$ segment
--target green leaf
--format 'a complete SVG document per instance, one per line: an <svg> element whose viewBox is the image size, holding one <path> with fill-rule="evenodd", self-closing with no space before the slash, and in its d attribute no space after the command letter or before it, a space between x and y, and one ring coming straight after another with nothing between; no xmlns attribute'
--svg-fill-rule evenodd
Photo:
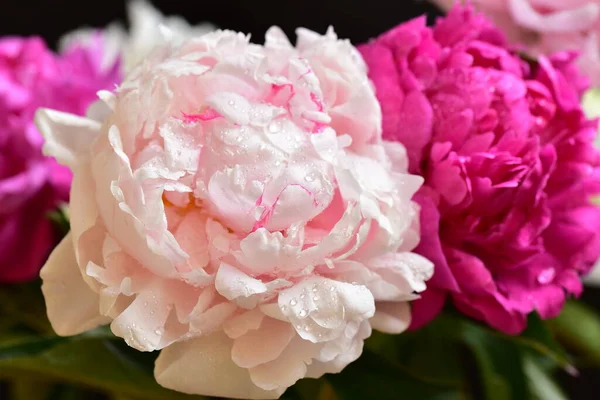
<svg viewBox="0 0 600 400"><path fill-rule="evenodd" d="M13 400L50 400L51 398L52 385L48 382L43 380L32 380L31 377L20 377L12 380L10 387L10 398Z"/></svg>
<svg viewBox="0 0 600 400"><path fill-rule="evenodd" d="M68 233L70 229L70 224L68 210L68 204L60 204L56 209L47 213L47 218L51 220L54 224L58 233L59 233L60 237L64 237Z"/></svg>
<svg viewBox="0 0 600 400"><path fill-rule="evenodd" d="M548 324L541 319L538 314L534 312L529 315L527 329L521 335L515 336L502 335L511 340L519 345L530 349L539 354L549 358L559 366L569 372L575 371L570 357L565 350L555 338Z"/></svg>
<svg viewBox="0 0 600 400"><path fill-rule="evenodd" d="M567 302L559 316L549 321L549 325L559 340L569 348L571 348L585 358L597 365L600 364L600 317L596 311L583 303L571 300Z"/></svg>
<svg viewBox="0 0 600 400"><path fill-rule="evenodd" d="M560 388L551 378L538 363L536 363L532 357L525 357L524 362L524 367L525 373L528 379L533 399L538 400L568 400Z"/></svg>
<svg viewBox="0 0 600 400"><path fill-rule="evenodd" d="M132 348L128 354L114 344L120 340L110 335L104 328L71 338L43 337L33 336L2 344L0 348L0 373L8 376L25 374L93 388L109 393L119 393L125 396L148 400L168 400L201 399L201 397L184 395L163 388L156 383L148 366L142 365L136 358L128 355L138 353Z"/></svg>
<svg viewBox="0 0 600 400"><path fill-rule="evenodd" d="M293 386L288 389L281 398L283 400L334 400L335 396L332 388L328 382L324 379L313 379L307 378L299 381Z"/></svg>
<svg viewBox="0 0 600 400"><path fill-rule="evenodd" d="M334 390L336 399L343 400L365 399L394 400L399 398L414 399L443 400L457 400L466 398L463 388L422 381L417 376L413 376L401 366L366 349L358 360L348 366L339 374L326 375L326 379L330 382Z"/></svg>
<svg viewBox="0 0 600 400"><path fill-rule="evenodd" d="M587 117L591 119L600 117L600 88L590 88L584 95L582 101L582 107Z"/></svg>
<svg viewBox="0 0 600 400"><path fill-rule="evenodd" d="M40 288L42 283L38 280L30 283L18 285L0 285L0 312L2 323L6 330L17 325L21 325L38 332L51 334L53 331L46 315L45 303Z"/></svg>
<svg viewBox="0 0 600 400"><path fill-rule="evenodd" d="M485 328L472 324L463 332L465 343L472 352L477 362L478 368L480 391L485 399L493 400L526 399L530 397L522 366L522 361L519 349L514 343L496 335Z"/></svg>
<svg viewBox="0 0 600 400"><path fill-rule="evenodd" d="M380 356L402 367L409 374L424 382L448 386L459 387L465 378L461 358L463 350L460 345L460 337L459 332L461 328L457 321L448 315L442 314L428 325L416 331L409 331L399 335L391 335L375 332L366 342L366 347Z"/></svg>

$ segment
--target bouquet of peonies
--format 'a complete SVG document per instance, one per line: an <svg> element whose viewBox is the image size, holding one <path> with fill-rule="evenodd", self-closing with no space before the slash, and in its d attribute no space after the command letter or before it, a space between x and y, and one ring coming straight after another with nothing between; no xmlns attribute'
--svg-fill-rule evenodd
<svg viewBox="0 0 600 400"><path fill-rule="evenodd" d="M584 42L553 39L578 24L591 28L595 3L553 11L553 6L506 0L453 6L430 27L423 16L413 19L358 47L329 30L323 35L299 27L294 45L277 26L269 29L261 46L243 34L206 25L192 27L179 17L164 17L145 2L130 2L131 28L84 29L66 35L57 54L39 38L0 38L0 133L2 140L0 192L4 204L0 225L0 397L10 399L200 399L206 396L246 399L564 399L566 395L552 379L558 373L577 374L579 355L600 366L600 316L575 299L583 292L582 281L600 256L600 151L595 146L598 110L595 92L586 92L600 70L589 51L593 33ZM532 42L517 35L523 28L553 33ZM477 9L492 13L495 24Z"/></svg>

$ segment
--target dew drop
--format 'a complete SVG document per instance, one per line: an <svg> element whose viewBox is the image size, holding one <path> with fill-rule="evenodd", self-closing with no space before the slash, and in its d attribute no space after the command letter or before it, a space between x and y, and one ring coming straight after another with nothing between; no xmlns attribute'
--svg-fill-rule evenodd
<svg viewBox="0 0 600 400"><path fill-rule="evenodd" d="M300 295L300 299L304 299L306 296L304 293Z"/></svg>
<svg viewBox="0 0 600 400"><path fill-rule="evenodd" d="M319 301L320 299L320 297L318 296L314 296L313 299L313 301Z"/></svg>
<svg viewBox="0 0 600 400"><path fill-rule="evenodd" d="M296 305L297 304L297 300L295 299L291 299L290 302L290 304L292 307Z"/></svg>
<svg viewBox="0 0 600 400"><path fill-rule="evenodd" d="M281 129L281 123L277 121L271 121L268 126L268 131L271 133L276 133L280 131Z"/></svg>
<svg viewBox="0 0 600 400"><path fill-rule="evenodd" d="M312 173L309 174L304 177L305 181L309 182L313 182L315 179L315 175Z"/></svg>
<svg viewBox="0 0 600 400"><path fill-rule="evenodd" d="M227 103L232 106L235 104L235 101L233 100L231 100Z"/></svg>
<svg viewBox="0 0 600 400"><path fill-rule="evenodd" d="M157 335L161 335L161 330L159 329L157 329L153 332Z"/></svg>
<svg viewBox="0 0 600 400"><path fill-rule="evenodd" d="M332 286L329 288L330 292L334 292L335 291L335 287L333 286Z"/></svg>
<svg viewBox="0 0 600 400"><path fill-rule="evenodd" d="M316 293L318 291L318 287L316 285L312 287L312 292Z"/></svg>
<svg viewBox="0 0 600 400"><path fill-rule="evenodd" d="M302 319L302 317L306 317L308 313L309 312L305 309L302 309L299 313L299 315Z"/></svg>
<svg viewBox="0 0 600 400"><path fill-rule="evenodd" d="M551 267L544 270L538 275L537 279L540 284L547 284L551 282L554 278L556 274L556 272L554 268Z"/></svg>

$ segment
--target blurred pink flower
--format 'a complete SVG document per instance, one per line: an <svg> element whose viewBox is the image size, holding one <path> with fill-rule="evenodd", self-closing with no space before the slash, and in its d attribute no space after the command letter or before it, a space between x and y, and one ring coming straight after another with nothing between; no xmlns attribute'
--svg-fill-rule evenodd
<svg viewBox="0 0 600 400"><path fill-rule="evenodd" d="M483 12L501 29L505 32L512 43L520 46L534 56L541 55L547 55L560 51L576 51L582 53L577 62L583 73L589 76L594 85L600 85L600 0L470 0L470 3ZM432 0L445 10L448 10L458 1L454 0Z"/></svg>
<svg viewBox="0 0 600 400"><path fill-rule="evenodd" d="M400 144L381 144L381 112L360 55L349 42L339 40L331 30L324 36L300 28L295 48L278 28L269 29L264 46L251 44L247 36L222 30L184 42L182 46L163 46L129 75L115 96L101 93L107 113L97 121L48 110L39 111L38 123L48 139L44 149L75 172L70 206L72 232L56 249L41 273L50 320L58 334L71 335L110 321L113 332L141 351L162 350L154 369L159 384L183 392L234 398L276 398L300 378L338 372L359 356L372 328L398 333L410 324L409 302L432 274L432 263L410 251L418 244L418 207L410 200L422 183L421 177L408 174L405 150Z"/></svg>
<svg viewBox="0 0 600 400"><path fill-rule="evenodd" d="M399 26L359 49L365 58L382 107L384 139L402 142L407 147L410 163L409 171L424 176L425 185L416 196L422 207L421 218L422 239L417 251L434 262L436 268L427 290L413 306L413 326L423 325L439 313L448 295L459 310L507 333L517 333L525 328L527 314L535 310L544 318L557 316L568 294L579 294L582 289L580 276L588 271L600 254L600 210L589 202L590 196L600 193L599 154L592 144L596 133L596 122L585 118L579 105L583 85L573 66L574 56L563 52L528 64L507 48L502 35L488 20L468 7L456 6L432 28L426 27L424 18L419 18Z"/></svg>
<svg viewBox="0 0 600 400"><path fill-rule="evenodd" d="M33 122L34 113L39 106L50 107L83 115L99 89L111 89L119 80L118 65L108 70L101 70L97 62L101 45L84 47L73 46L60 55L53 54L39 38L4 37L0 39L0 197L3 206L0 212L0 282L17 282L34 278L56 242L55 232L46 214L55 208L58 202L67 200L71 177L70 172L52 159L42 156L42 139Z"/></svg>

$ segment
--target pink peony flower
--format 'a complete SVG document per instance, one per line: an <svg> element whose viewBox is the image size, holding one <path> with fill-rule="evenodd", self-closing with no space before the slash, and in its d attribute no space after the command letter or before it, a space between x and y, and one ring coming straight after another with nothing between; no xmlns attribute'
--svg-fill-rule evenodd
<svg viewBox="0 0 600 400"><path fill-rule="evenodd" d="M57 333L68 336L110 321L113 332L141 351L162 350L155 367L155 376L161 385L187 393L240 398L276 398L299 379L339 371L361 354L363 343L373 327L388 332L402 332L411 321L408 303L432 275L432 263L411 252L419 240L417 209L411 198L422 184L422 178L407 174L405 149L397 143L381 144L381 112L358 51L330 31L324 37L301 28L295 49L277 27L268 30L265 47L249 43L247 36L219 30L176 46L159 48L129 76L115 95L100 93L106 108L103 118L95 120L47 110L40 111L37 122L47 139L45 150L74 171L70 210L72 231L53 253L41 274L50 319Z"/></svg>
<svg viewBox="0 0 600 400"><path fill-rule="evenodd" d="M581 51L582 55L577 62L583 73L590 77L594 85L600 85L600 0L470 0L470 2L492 19L496 25L504 31L512 42L520 45L535 56L544 54L548 55L560 51ZM437 5L446 10L451 8L458 0L433 0Z"/></svg>
<svg viewBox="0 0 600 400"><path fill-rule="evenodd" d="M0 283L23 281L34 278L56 242L55 233L46 214L56 207L58 201L67 201L70 182L70 172L53 160L42 155L42 139L33 123L34 112L40 105L78 114L83 114L98 90L110 88L119 80L115 70L100 70L96 62L100 47L72 47L60 55L53 54L39 38L4 37L0 41L0 197L2 201L2 210L0 214Z"/></svg>
<svg viewBox="0 0 600 400"><path fill-rule="evenodd" d="M500 330L513 334L525 329L527 314L535 310L544 318L557 316L568 294L578 295L582 289L580 276L588 271L600 253L600 210L588 200L600 192L599 153L593 146L596 122L586 119L579 106L579 88L574 88L573 55L561 53L528 64L506 48L502 35L483 17L470 8L458 6L432 28L427 28L423 17L401 25L361 48L382 107L384 139L398 141L406 146L410 162L409 171L424 176L425 184L416 197L421 206L422 239L417 251L434 262L436 269L428 289L413 307L413 326L419 326L433 319L449 296L459 310Z"/></svg>

